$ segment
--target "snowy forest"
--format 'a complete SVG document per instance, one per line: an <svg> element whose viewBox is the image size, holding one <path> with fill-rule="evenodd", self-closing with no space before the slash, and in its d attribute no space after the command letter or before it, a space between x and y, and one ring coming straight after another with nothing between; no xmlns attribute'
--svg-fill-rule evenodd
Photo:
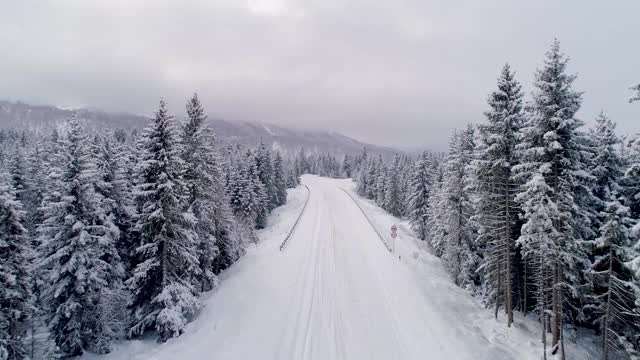
<svg viewBox="0 0 640 360"><path fill-rule="evenodd" d="M0 131L0 314L0 360L69 358L86 352L108 353L116 340L140 337L153 332L160 342L180 335L185 325L200 307L198 295L217 287L219 273L233 264L243 253L246 245L256 241L255 230L265 227L268 213L287 201L287 188L298 186L301 171L336 176L341 168L331 156L307 156L302 149L293 163L261 143L257 148L218 143L206 122L206 113L195 94L187 103L185 121L176 121L163 100L150 124L143 131L128 133L121 129L97 132L87 130L83 120L75 116L66 121L64 128L43 136L6 129Z"/></svg>
<svg viewBox="0 0 640 360"><path fill-rule="evenodd" d="M623 137L617 136L615 123L603 112L596 116L593 126L587 129L575 116L580 107L581 93L572 87L576 76L567 71L567 59L556 40L546 55L543 67L536 72L531 99L527 101L511 67L505 64L497 80L497 89L489 94L485 120L454 132L450 139L448 151L444 156L425 152L412 162L405 157L397 157L389 165L364 153L356 159L359 195L372 199L391 214L408 218L416 235L438 256L456 284L482 299L486 306L495 308L495 318L503 311L506 326L513 326L513 311L536 317L541 325L542 346L564 358L564 341L575 339L579 328L592 329L601 339L602 359L640 359L640 140L639 136Z"/></svg>

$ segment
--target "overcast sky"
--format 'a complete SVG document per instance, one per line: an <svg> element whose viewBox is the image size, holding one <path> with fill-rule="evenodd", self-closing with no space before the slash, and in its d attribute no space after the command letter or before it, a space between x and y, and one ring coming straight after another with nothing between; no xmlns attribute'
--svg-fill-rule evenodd
<svg viewBox="0 0 640 360"><path fill-rule="evenodd" d="M436 1L422 0L210 0L206 1L116 0L22 0L3 2L0 19L0 99L66 106L90 106L112 111L123 111L151 115L162 95L169 101L170 110L181 117L187 96L197 90L211 116L234 120L259 120L287 126L338 131L365 141L402 147L445 148L450 130L482 119L487 94L495 87L495 80L503 63L509 61L529 93L532 77L554 37L559 37L563 51L571 57L570 71L579 73L576 88L585 92L580 118L588 121L604 108L624 132L640 131L640 104L629 104L630 86L640 82L640 1L565 0L505 1L489 0Z"/></svg>

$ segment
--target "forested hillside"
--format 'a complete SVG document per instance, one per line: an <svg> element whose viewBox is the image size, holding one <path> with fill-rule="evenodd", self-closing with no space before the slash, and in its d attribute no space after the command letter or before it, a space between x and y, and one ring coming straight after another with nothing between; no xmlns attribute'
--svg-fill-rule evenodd
<svg viewBox="0 0 640 360"><path fill-rule="evenodd" d="M317 155L329 153L337 157L348 155L353 156L360 152L363 147L367 147L372 151L384 155L385 159L390 159L397 150L381 146L368 144L332 131L294 129L261 122L257 119L253 121L232 121L219 118L207 117L206 123L216 135L219 142L223 144L239 144L250 147L258 146L262 142L270 149L279 151L284 159L291 159L302 147L307 154L313 154ZM73 114L84 121L84 125L88 130L97 131L120 129L130 132L142 130L150 121L150 117L124 113L115 113L92 109L81 108L75 109L43 105L33 105L20 102L0 101L0 129L13 129L19 133L23 131L40 136L45 136L53 130L64 131L66 122ZM181 115L178 119L183 120Z"/></svg>
<svg viewBox="0 0 640 360"><path fill-rule="evenodd" d="M0 258L0 302L4 310L0 313L0 359L17 359L38 356L49 359L79 355L88 350L99 353L108 353L114 340L138 337L153 331L161 342L178 335L199 307L198 294L216 287L218 274L236 261L243 253L245 243L255 240L254 229L264 227L267 213L286 202L286 187L297 186L298 176L279 154L264 147L220 146L207 124L204 111L195 95L187 104L185 122L176 122L163 102L144 131L131 133L121 129L90 131L84 125L86 120L75 114L66 121L63 131L54 130L42 137L26 131L3 130L0 145ZM39 342L37 335L44 323L48 332L46 345ZM35 354L44 348L46 354Z"/></svg>
<svg viewBox="0 0 640 360"><path fill-rule="evenodd" d="M438 256L456 284L481 298L487 306L506 313L506 326L512 327L514 310L534 316L541 322L542 347L564 358L564 343L575 339L578 328L590 328L602 339L600 347L604 359L639 359L640 355L640 141L639 135L619 137L615 123L603 112L596 116L593 126L587 128L575 115L580 107L582 93L574 89L575 76L567 70L568 61L556 40L546 55L543 66L536 72L531 98L527 100L511 66L505 64L498 78L497 89L489 94L485 120L454 132L446 155L440 156L424 152L410 164L409 159L398 157L390 163L365 153L356 158L359 194L371 199L393 215L408 217L417 236L428 243L433 253Z"/></svg>

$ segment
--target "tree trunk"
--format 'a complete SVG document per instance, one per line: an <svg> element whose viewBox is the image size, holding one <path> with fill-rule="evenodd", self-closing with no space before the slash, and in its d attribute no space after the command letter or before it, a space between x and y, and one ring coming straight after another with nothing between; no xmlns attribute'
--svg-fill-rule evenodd
<svg viewBox="0 0 640 360"><path fill-rule="evenodd" d="M496 272L497 280L496 298L495 301L496 301L495 308L495 317L497 320L498 316L498 313L500 305L500 301L501 283L501 264L499 260L497 262L497 274Z"/></svg>
<svg viewBox="0 0 640 360"><path fill-rule="evenodd" d="M556 256L553 273L552 292L553 295L552 300L553 307L552 305L553 312L552 321L552 341L551 345L555 349L559 342L560 334L560 316L561 318L560 309L560 292L558 288L559 284L559 258L557 253Z"/></svg>
<svg viewBox="0 0 640 360"><path fill-rule="evenodd" d="M561 360L565 360L564 337L564 326L563 312L564 314L563 307L563 291L562 287L564 283L563 275L562 271L562 267L560 263L558 263L558 276L560 287L558 290L558 297L559 301L558 302L559 310L558 319L559 343L561 354Z"/></svg>
<svg viewBox="0 0 640 360"><path fill-rule="evenodd" d="M527 266L527 262L526 258L523 258L524 271L523 288L523 307L522 311L524 316L528 315L527 314Z"/></svg>
<svg viewBox="0 0 640 360"><path fill-rule="evenodd" d="M542 332L543 354L543 359L545 360L547 359L546 352L547 343L546 338L547 326L547 322L546 320L547 316L545 312L545 295L544 291L545 287L544 264L544 256L545 255L541 254L540 263L540 274L539 289L540 309L540 316L542 324Z"/></svg>
<svg viewBox="0 0 640 360"><path fill-rule="evenodd" d="M511 231L510 227L511 223L510 218L510 213L509 190L509 186L506 186L505 191L505 231L506 229L505 238L505 264L506 268L505 283L505 308L507 316L507 324L510 328L513 321L512 296L512 277L511 273L512 269L511 258Z"/></svg>
<svg viewBox="0 0 640 360"><path fill-rule="evenodd" d="M607 332L608 332L610 318L611 300L611 283L613 267L613 250L611 247L609 255L609 271L608 284L607 303L602 324L602 330L603 334L602 347L603 360L608 360Z"/></svg>

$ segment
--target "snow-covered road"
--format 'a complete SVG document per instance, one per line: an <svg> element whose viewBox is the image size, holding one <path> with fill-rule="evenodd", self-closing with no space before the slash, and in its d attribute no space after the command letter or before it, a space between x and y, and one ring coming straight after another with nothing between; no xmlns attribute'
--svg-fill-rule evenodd
<svg viewBox="0 0 640 360"><path fill-rule="evenodd" d="M160 345L145 341L127 342L102 359L170 360L215 359L317 359L321 360L340 359L534 359L538 345L531 330L525 326L507 331L491 317L490 312L480 307L465 293L452 284L442 270L438 260L429 255L420 255L406 227L401 224L398 253L392 255L380 241L373 229L354 202L340 187L349 185L347 181L305 176L302 181L310 188L309 202L296 231L283 252L279 251L279 245L302 207L305 191L301 188L295 190L288 205L273 214L269 228L260 234L261 242L224 274L220 287L202 300L205 306L183 336ZM386 221L381 214L377 221Z"/></svg>
<svg viewBox="0 0 640 360"><path fill-rule="evenodd" d="M288 292L290 296L282 323L284 327L279 335L281 343L277 348L275 359L401 359L424 358L425 353L437 358L459 358L464 339L460 338L441 326L442 322L436 310L425 306L425 300L408 269L380 243L374 230L351 199L330 180L321 178L306 178L311 194L309 207L284 255L289 265Z"/></svg>

